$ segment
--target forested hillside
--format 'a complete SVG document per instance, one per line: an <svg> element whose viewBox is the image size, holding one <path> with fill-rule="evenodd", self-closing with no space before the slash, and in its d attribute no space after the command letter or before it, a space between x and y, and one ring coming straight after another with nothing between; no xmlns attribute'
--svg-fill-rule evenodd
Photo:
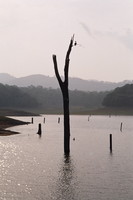
<svg viewBox="0 0 133 200"><path fill-rule="evenodd" d="M129 84L125 85L126 86L116 88L113 92L109 93L104 99L103 101L103 105L109 107L133 107L133 84Z"/></svg>
<svg viewBox="0 0 133 200"><path fill-rule="evenodd" d="M35 87L33 86L20 88L16 86L12 86L0 84L0 108L13 108L22 109L28 111L36 111L46 113L55 113L62 112L62 97L60 89L43 88L42 86ZM88 110L91 109L98 108L102 106L102 102L104 98L108 92L85 92L76 90L72 91L70 89L70 111L73 113L83 112Z"/></svg>
<svg viewBox="0 0 133 200"><path fill-rule="evenodd" d="M55 111L62 110L62 97L60 89L51 89L44 88L40 86L36 87L32 86L28 87L20 88L24 91L22 92L28 93L31 97L36 98L42 109L48 111ZM102 102L104 98L108 93L109 92L87 92L75 90L73 91L71 90L69 91L70 95L70 111L75 112L80 111L84 111L88 109L90 109L97 108L102 106Z"/></svg>
<svg viewBox="0 0 133 200"><path fill-rule="evenodd" d="M21 90L21 89L15 86L11 86L0 84L0 108L10 108L8 107L13 108L33 108L39 105L37 100Z"/></svg>
<svg viewBox="0 0 133 200"><path fill-rule="evenodd" d="M19 109L27 111L33 111L41 113L58 113L62 112L62 95L60 89L43 88L42 86L34 87L35 86L23 87L12 86L0 84L0 108L8 108ZM116 88L116 89L111 92L87 92L75 90L74 91L70 90L69 92L70 96L70 112L73 113L85 113L89 110L91 109L95 109L99 108L103 106L108 107L133 107L133 84L128 84L124 86Z"/></svg>

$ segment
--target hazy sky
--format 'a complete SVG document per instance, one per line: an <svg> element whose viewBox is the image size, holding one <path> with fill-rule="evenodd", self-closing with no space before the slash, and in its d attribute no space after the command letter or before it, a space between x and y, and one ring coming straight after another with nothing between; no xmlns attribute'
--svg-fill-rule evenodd
<svg viewBox="0 0 133 200"><path fill-rule="evenodd" d="M60 73L63 75L65 55L72 35L75 34L75 39L79 45L73 48L71 56L69 75L72 77L79 77L85 79L94 79L108 81L116 81L116 82L128 79L133 80L133 0L0 0L0 73L4 72L19 77L34 74L42 74L52 76L54 76L54 69L52 59L52 54L56 54L58 59Z"/></svg>

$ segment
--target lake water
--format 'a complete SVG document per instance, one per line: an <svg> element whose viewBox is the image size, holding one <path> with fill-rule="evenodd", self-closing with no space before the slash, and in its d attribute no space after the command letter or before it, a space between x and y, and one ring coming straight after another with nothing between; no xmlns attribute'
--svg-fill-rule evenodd
<svg viewBox="0 0 133 200"><path fill-rule="evenodd" d="M0 199L3 200L81 200L133 200L133 117L115 116L91 116L88 122L88 116L71 116L71 152L69 157L65 157L63 151L63 116L51 115L46 115L39 117L34 117L34 124L14 127L10 128L10 130L20 131L21 134L3 137L5 136L0 136ZM109 144L109 134L112 134L113 138L113 151L110 153ZM42 123L42 137L40 137L36 134L38 129L38 123ZM13 117L25 121L31 121L31 117ZM122 133L120 130L120 125L122 121L123 126ZM58 116L62 120L58 123ZM45 116L45 124L42 122ZM75 136L75 142L73 139Z"/></svg>

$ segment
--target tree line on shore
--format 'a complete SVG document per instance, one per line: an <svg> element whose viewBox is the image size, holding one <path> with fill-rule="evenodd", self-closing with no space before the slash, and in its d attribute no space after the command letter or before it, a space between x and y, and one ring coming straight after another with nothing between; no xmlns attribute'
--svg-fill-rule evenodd
<svg viewBox="0 0 133 200"><path fill-rule="evenodd" d="M42 112L40 111L52 113L61 112L62 110L62 98L60 89L45 88L41 86L35 87L36 86L22 87L12 86L0 84L0 108L6 108L21 109L37 111ZM70 99L70 111L76 113L88 110L93 109L99 108L103 106L110 107L133 107L133 84L127 84L127 85L117 88L111 92L105 91L107 92L87 92L75 90L71 90L69 91Z"/></svg>
<svg viewBox="0 0 133 200"><path fill-rule="evenodd" d="M40 110L53 113L58 111L62 112L62 98L60 89L44 88L41 86L34 87L36 86L22 87L12 86L0 84L0 108L13 108L35 110ZM101 107L103 99L109 93L107 92L87 92L75 90L74 91L70 90L69 92L70 98L70 109L73 111L78 111L100 107Z"/></svg>
<svg viewBox="0 0 133 200"><path fill-rule="evenodd" d="M102 104L107 107L133 107L133 84L127 84L122 87L119 87L114 90L106 95L107 96L103 99L103 103Z"/></svg>

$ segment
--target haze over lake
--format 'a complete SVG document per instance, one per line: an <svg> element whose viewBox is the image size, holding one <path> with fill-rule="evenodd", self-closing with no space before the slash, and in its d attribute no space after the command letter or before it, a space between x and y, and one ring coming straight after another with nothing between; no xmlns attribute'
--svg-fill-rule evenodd
<svg viewBox="0 0 133 200"><path fill-rule="evenodd" d="M34 117L34 124L24 126L12 127L11 130L19 131L21 134L4 137L0 137L0 150L1 158L0 163L1 167L0 178L0 195L1 199L13 199L40 200L45 199L49 200L53 199L60 200L64 199L65 200L90 200L94 199L107 200L126 200L133 200L133 190L132 186L133 180L133 158L132 154L133 150L133 117L117 116L88 116L71 116L71 150L70 157L64 157L63 148L63 116L51 115L44 115L40 117ZM113 150L111 154L109 148L109 134L112 134L113 138ZM38 129L38 123L42 123L42 137L40 137L36 134ZM15 118L27 121L31 121L31 117L13 117ZM120 125L122 121L123 126L122 133L120 130ZM62 118L59 124L58 122L58 117ZM45 125L43 122L45 116Z"/></svg>

